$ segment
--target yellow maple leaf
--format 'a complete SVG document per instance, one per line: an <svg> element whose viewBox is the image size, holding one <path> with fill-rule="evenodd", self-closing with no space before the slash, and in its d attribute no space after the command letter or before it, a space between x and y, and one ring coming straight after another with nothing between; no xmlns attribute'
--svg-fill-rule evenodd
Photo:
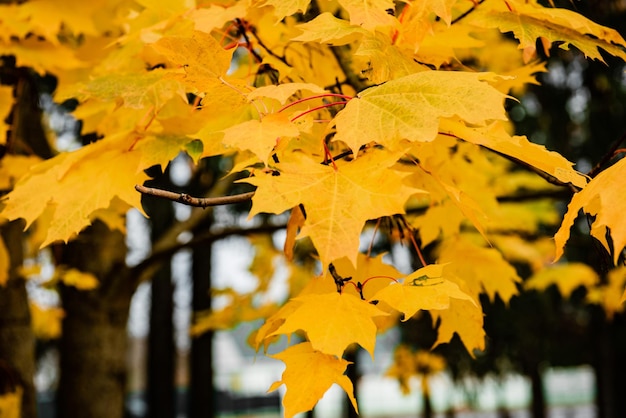
<svg viewBox="0 0 626 418"><path fill-rule="evenodd" d="M623 312L626 306L623 304L626 300L626 290L624 287L626 283L626 266L620 266L611 270L607 275L607 284L596 287L589 290L586 300L590 303L599 305L603 307L609 319L612 319L617 312Z"/></svg>
<svg viewBox="0 0 626 418"><path fill-rule="evenodd" d="M95 288L99 285L99 281L93 274L85 272L80 271L72 268L67 270L63 272L59 278L65 285L72 286L80 290L91 290Z"/></svg>
<svg viewBox="0 0 626 418"><path fill-rule="evenodd" d="M61 101L66 98L75 98L80 101L93 98L106 102L113 102L117 101L119 105L136 109L147 108L154 105L158 110L169 100L176 96L185 98L185 92L181 82L165 77L168 73L162 69L155 69L148 72L121 74L114 73L101 76L92 80L85 84L76 85L63 91L63 95L56 97Z"/></svg>
<svg viewBox="0 0 626 418"><path fill-rule="evenodd" d="M354 53L354 60L355 66L362 66L361 73L369 79L372 83L379 84L393 79L397 79L418 72L427 70L426 67L416 62L410 51L401 49L394 43L389 35L376 32L377 33L365 35Z"/></svg>
<svg viewBox="0 0 626 418"><path fill-rule="evenodd" d="M132 207L141 208L140 195L134 189L134 185L142 183L149 178L140 167L141 152L129 150L135 138L135 134L129 135L126 131L70 153L62 153L33 167L17 184L14 190L3 199L4 208L0 214L9 219L25 218L27 227L48 209L53 211L46 238L42 244L43 247L57 240L67 241L90 223L89 216L96 210L108 207L115 195Z"/></svg>
<svg viewBox="0 0 626 418"><path fill-rule="evenodd" d="M350 380L344 373L349 363L348 361L315 350L310 343L305 342L292 346L277 354L270 356L284 362L286 366L280 381L274 382L269 389L269 391L275 390L284 383L287 388L283 401L285 417L290 418L300 412L311 410L332 384L337 383L347 394L354 408L358 411L356 400L353 393L353 386Z"/></svg>
<svg viewBox="0 0 626 418"><path fill-rule="evenodd" d="M573 164L556 152L550 151L543 146L531 142L524 136L512 136L507 133L503 125L497 122L485 127L469 127L457 120L449 119L443 119L440 128L443 133L455 136L473 144L480 145L509 156L526 163L565 183L570 183L578 187L583 187L588 183L585 176L573 169Z"/></svg>
<svg viewBox="0 0 626 418"><path fill-rule="evenodd" d="M279 141L286 140L299 135L299 131L296 125L290 121L289 116L284 113L274 113L266 116L259 120L253 119L228 128L223 131L224 135L222 141L225 145L236 148L240 150L250 150L267 166L272 151Z"/></svg>
<svg viewBox="0 0 626 418"><path fill-rule="evenodd" d="M209 34L199 31L193 31L191 35L186 37L180 36L163 37L151 46L166 59L181 69L176 75L190 87L199 92L207 92L217 84L221 84L220 77L224 76L230 67L234 50L224 50L216 39Z"/></svg>
<svg viewBox="0 0 626 418"><path fill-rule="evenodd" d="M196 29L208 33L215 29L219 29L229 22L246 15L247 6L246 2L236 2L228 4L213 4L203 7L199 4L196 6L191 6L191 10L186 10L186 15L194 24Z"/></svg>
<svg viewBox="0 0 626 418"><path fill-rule="evenodd" d="M444 117L457 116L467 122L480 125L492 120L507 120L503 105L505 96L485 81L498 78L492 74L443 71L424 71L392 80L382 85L369 88L360 93L339 112L334 120L337 130L335 140L344 142L356 153L361 146L372 141L391 148L397 147L398 140L405 139L412 141L433 141L438 134L439 120Z"/></svg>
<svg viewBox="0 0 626 418"><path fill-rule="evenodd" d="M33 155L28 156L22 155L6 154L0 161L0 189L8 190L13 188L13 187L18 180L29 171L30 167L42 161L41 158Z"/></svg>
<svg viewBox="0 0 626 418"><path fill-rule="evenodd" d="M47 40L32 36L18 42L11 43L7 45L2 45L3 55L14 55L16 58L16 65L20 67L30 67L42 75L48 73L53 74L64 73L64 70L74 70L78 68L84 68L89 65L77 57L74 50L66 45L57 45Z"/></svg>
<svg viewBox="0 0 626 418"><path fill-rule="evenodd" d="M391 152L384 150L374 150L351 162L337 162L337 170L331 166L320 164L300 153L291 153L288 161L283 159L277 166L280 175L258 174L254 177L242 180L257 186L250 216L263 212L279 214L300 204L305 206L306 220L300 234L301 238L307 236L311 238L325 267L336 258L347 257L355 266L359 245L359 237L366 220L404 212L404 204L410 195L421 191L404 186L401 179L406 175L390 168L400 156L402 152Z"/></svg>
<svg viewBox="0 0 626 418"><path fill-rule="evenodd" d="M280 21L287 16L290 16L298 12L305 13L310 2L310 0L265 0L262 5L269 5L274 7L274 14L276 18L276 21Z"/></svg>
<svg viewBox="0 0 626 418"><path fill-rule="evenodd" d="M353 25L347 21L336 17L328 11L317 16L312 20L303 24L297 25L296 28L304 32L292 39L293 41L308 42L314 42L325 43L333 45L343 45L351 43L367 33L367 31L357 26Z"/></svg>
<svg viewBox="0 0 626 418"><path fill-rule="evenodd" d="M374 31L377 27L384 26L394 26L398 23L395 17L388 13L388 10L394 10L395 6L393 0L338 0L339 4L348 11L350 18L350 23L356 26L360 26L366 29Z"/></svg>
<svg viewBox="0 0 626 418"><path fill-rule="evenodd" d="M444 266L433 264L417 270L404 278L402 283L393 283L385 287L375 294L372 299L384 302L404 314L404 322L412 317L420 310L440 310L449 308L451 298L466 300L475 303L470 296L460 290L457 284L445 278Z"/></svg>
<svg viewBox="0 0 626 418"><path fill-rule="evenodd" d="M306 91L318 94L326 92L324 88L312 83L285 83L278 85L270 85L257 88L246 95L248 100L253 100L259 98L271 98L279 101L280 104L284 104L287 100L290 97L299 91Z"/></svg>
<svg viewBox="0 0 626 418"><path fill-rule="evenodd" d="M450 308L443 310L434 310L430 311L434 325L440 320L437 339L434 346L450 341L456 332L457 333L471 356L474 357L474 350L485 350L485 332L483 328L483 313L480 307L469 301L457 299L450 299Z"/></svg>
<svg viewBox="0 0 626 418"><path fill-rule="evenodd" d="M524 288L531 289L544 290L552 285L556 285L559 291L564 298L568 298L574 290L581 286L590 288L598 282L599 278L597 273L590 267L583 263L573 262L559 265L549 266L532 275L528 280L524 282Z"/></svg>
<svg viewBox="0 0 626 418"><path fill-rule="evenodd" d="M592 224L590 234L602 243L607 250L612 253L616 265L622 250L626 245L626 218L624 214L623 181L626 175L626 159L621 159L615 164L602 172L594 178L579 192L574 195L569 205L560 227L554 237L556 248L555 261L559 259L563 254L565 244L569 238L571 228L581 209L585 212L595 217ZM607 240L607 232L609 232L612 241L611 245Z"/></svg>
<svg viewBox="0 0 626 418"><path fill-rule="evenodd" d="M47 340L56 339L60 337L62 328L61 324L62 318L66 315L63 309L56 307L45 308L33 302L30 303L31 323L34 334L38 339Z"/></svg>
<svg viewBox="0 0 626 418"><path fill-rule="evenodd" d="M506 304L512 296L519 292L515 284L522 281L514 268L504 259L499 251L493 248L486 248L475 244L466 238L461 237L444 243L437 261L442 264L450 263L445 267L447 273L451 274L451 281L455 276L467 283L467 292L475 300L479 300L479 294L484 292L494 301L496 292Z"/></svg>
<svg viewBox="0 0 626 418"><path fill-rule="evenodd" d="M524 55L526 63L535 56L536 42L540 40L549 47L552 43L561 42L560 48L567 49L569 45L575 46L587 57L604 62L599 47L614 56L626 59L626 53L622 48L626 47L626 42L618 32L595 23L576 12L570 10L555 8L548 8L541 6L535 1L508 0L504 1L496 0L488 0L468 16L467 22L485 27L497 28L503 33L512 32L520 43L519 48L524 50Z"/></svg>
<svg viewBox="0 0 626 418"><path fill-rule="evenodd" d="M300 330L305 331L313 348L321 352L341 357L348 346L354 343L358 343L373 356L377 329L372 317L388 315L371 304L351 294L342 294L335 292L322 294L310 294L293 298L296 302L300 303L290 315L286 317L285 322L272 334L288 334Z"/></svg>

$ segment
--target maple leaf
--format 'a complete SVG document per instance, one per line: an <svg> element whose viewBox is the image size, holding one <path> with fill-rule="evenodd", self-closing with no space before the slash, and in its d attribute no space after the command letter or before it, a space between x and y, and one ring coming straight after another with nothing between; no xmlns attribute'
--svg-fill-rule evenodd
<svg viewBox="0 0 626 418"><path fill-rule="evenodd" d="M52 286L59 282L63 282L64 285L74 287L79 290L91 290L96 288L99 284L99 280L91 273L81 271L74 268L69 268L61 266L56 269L53 277L45 283L45 286Z"/></svg>
<svg viewBox="0 0 626 418"><path fill-rule="evenodd" d="M266 0L261 4L275 7L274 8L274 14L276 18L276 21L280 21L287 16L290 16L298 12L305 13L308 6L311 0Z"/></svg>
<svg viewBox="0 0 626 418"><path fill-rule="evenodd" d="M285 318L285 322L272 334L289 334L298 330L304 330L313 348L324 353L341 357L348 346L354 343L358 343L373 356L376 337L376 326L372 317L388 315L385 312L353 295L332 292L321 294L311 294L297 297L293 300L299 304L291 314Z"/></svg>
<svg viewBox="0 0 626 418"><path fill-rule="evenodd" d="M402 284L393 283L385 287L375 294L372 299L384 302L405 315L403 321L407 321L420 310L429 310L434 309L438 310L447 309L450 305L450 298L466 300L475 303L470 296L460 290L457 284L446 279L443 265L430 265L420 269L405 277Z"/></svg>
<svg viewBox="0 0 626 418"><path fill-rule="evenodd" d="M454 333L458 334L461 340L467 349L470 355L474 358L474 350L479 350L481 351L485 349L485 332L483 328L483 312L476 304L466 300L454 299L450 299L450 308L443 310L431 310L433 325L440 321L437 338L434 346L448 342L453 338Z"/></svg>
<svg viewBox="0 0 626 418"><path fill-rule="evenodd" d="M265 174L242 180L258 187L254 196L250 217L261 212L278 214L303 203L306 214L306 220L299 237L310 236L325 267L335 259L346 257L355 265L359 246L359 236L364 225L367 220L404 212L404 204L409 196L420 191L403 185L402 180L406 175L390 168L397 160L402 153L383 150L374 150L353 161L345 163L337 162L337 169L327 165L323 165L300 153L294 153L276 165L280 175Z"/></svg>
<svg viewBox="0 0 626 418"><path fill-rule="evenodd" d="M34 165L42 161L38 156L30 156L7 154L0 159L0 189L5 189L7 190L12 189L17 180L28 173L29 169Z"/></svg>
<svg viewBox="0 0 626 418"><path fill-rule="evenodd" d="M391 0L338 0L340 5L346 9L350 16L350 22L352 25L359 26L372 31L381 26L393 26L397 24L397 20L393 16L388 13L388 10L394 10L394 2Z"/></svg>
<svg viewBox="0 0 626 418"><path fill-rule="evenodd" d="M353 386L350 380L344 373L349 363L348 361L315 350L310 343L306 342L292 346L281 352L271 356L284 362L286 366L280 380L272 384L268 391L273 391L284 383L287 388L283 401L285 417L290 418L300 412L311 410L332 384L337 383L347 394L354 408L358 411L356 400L353 393Z"/></svg>
<svg viewBox="0 0 626 418"><path fill-rule="evenodd" d="M143 171L138 169L141 153L128 150L133 141L133 136L125 132L115 136L104 139L73 152L60 154L33 167L16 185L14 190L3 199L4 208L0 214L9 219L25 218L27 227L47 209L52 210L54 214L50 222L47 235L41 247L58 240L67 241L90 223L89 217L95 210L108 207L114 195L134 207L141 208L140 197L134 190L134 184L142 184L148 177Z"/></svg>
<svg viewBox="0 0 626 418"><path fill-rule="evenodd" d="M588 183L585 176L573 169L573 164L556 152L549 151L543 146L530 142L525 136L512 136L507 133L502 125L496 122L486 127L471 128L458 121L450 119L446 119L441 122L441 131L477 145L481 145L524 162L548 174L564 183L570 183L578 187L583 187Z"/></svg>
<svg viewBox="0 0 626 418"><path fill-rule="evenodd" d="M599 280L598 274L589 266L582 263L575 262L571 263L549 266L532 275L528 280L524 282L524 288L531 289L544 290L552 285L556 285L564 299L570 297L573 291L582 286L588 288L592 288Z"/></svg>
<svg viewBox="0 0 626 418"><path fill-rule="evenodd" d="M251 150L267 167L271 152L280 140L295 137L300 133L296 125L292 123L287 115L283 113L275 113L263 117L260 121L255 119L230 127L223 131L224 135L222 142L226 145L242 150Z"/></svg>
<svg viewBox="0 0 626 418"><path fill-rule="evenodd" d="M516 283L522 282L516 271L502 256L498 250L479 246L473 243L468 238L459 238L445 243L439 255L438 262L442 264L450 264L446 268L446 272L450 274L453 281L455 276L463 280L468 286L467 291L474 300L479 300L479 294L484 291L494 301L496 292L506 304L512 296L518 293Z"/></svg>
<svg viewBox="0 0 626 418"><path fill-rule="evenodd" d="M625 297L626 293L624 287L626 283L626 267L620 266L609 271L607 275L607 284L588 289L586 300L590 303L602 306L606 313L608 318L612 319L617 312L623 312L625 308L624 302L626 301Z"/></svg>
<svg viewBox="0 0 626 418"><path fill-rule="evenodd" d="M193 31L190 37L177 36L163 37L151 46L168 60L184 70L176 74L177 78L182 80L196 91L207 92L214 86L223 82L219 77L225 75L230 66L234 50L224 50L214 37L202 31Z"/></svg>
<svg viewBox="0 0 626 418"><path fill-rule="evenodd" d="M367 33L367 31L357 26L353 25L347 21L336 17L328 11L317 16L312 20L303 24L297 25L296 28L304 32L301 35L294 37L292 41L309 42L314 42L325 43L333 45L343 45L351 43Z"/></svg>
<svg viewBox="0 0 626 418"><path fill-rule="evenodd" d="M612 55L626 59L626 52L622 49L626 46L626 42L618 32L595 23L581 15L570 10L553 8L545 8L533 2L525 2L518 0L508 0L504 1L488 0L468 16L467 22L484 27L498 28L502 32L512 32L520 43L519 48L523 50L526 63L535 55L536 43L539 39L549 47L552 43L563 42L560 47L567 50L569 45L575 46L587 57L604 62L599 47Z"/></svg>
<svg viewBox="0 0 626 418"><path fill-rule="evenodd" d="M626 217L624 217L623 180L626 175L626 159L622 159L596 176L579 192L574 195L569 205L560 227L554 237L556 248L555 261L559 259L563 254L565 244L569 238L571 228L581 209L585 212L595 217L591 226L590 234L601 242L608 252L612 252L614 261L616 265L623 248L626 246ZM612 244L607 241L607 230L610 234Z"/></svg>
<svg viewBox="0 0 626 418"><path fill-rule="evenodd" d="M364 68L360 71L375 84L379 84L392 79L396 79L427 69L423 65L416 63L413 57L404 50L402 50L393 43L390 36L378 32L364 36L354 54L354 59L355 65L360 64Z"/></svg>
<svg viewBox="0 0 626 418"><path fill-rule="evenodd" d="M441 71L424 71L389 81L382 85L366 89L348 103L337 115L334 120L337 130L334 140L346 143L356 153L361 146L372 141L391 148L397 147L398 140L405 139L412 141L432 141L437 136L440 118L458 116L464 121L474 124L484 124L491 120L506 120L503 104L505 96L485 81L497 79L494 74Z"/></svg>
<svg viewBox="0 0 626 418"><path fill-rule="evenodd" d="M247 10L247 6L245 2L236 2L228 5L222 4L212 4L207 7L200 7L199 4L197 8L186 11L188 18L194 22L195 29L208 33L213 30L223 27L225 24L245 15Z"/></svg>
<svg viewBox="0 0 626 418"><path fill-rule="evenodd" d="M287 100L290 97L299 91L306 91L319 94L326 92L324 88L312 83L285 83L278 85L270 85L257 88L245 96L250 100L253 100L257 98L271 98L279 101L280 104L284 104Z"/></svg>
<svg viewBox="0 0 626 418"><path fill-rule="evenodd" d="M25 2L20 5L18 17L23 20L31 22L33 32L42 35L49 40L57 42L57 34L62 28L66 28L76 35L82 34L87 35L99 35L99 29L96 25L96 17L98 13L107 14L108 17L115 18L108 3L95 1L91 2L86 2L79 0L68 0L61 9L55 0L36 0L31 2Z"/></svg>
<svg viewBox="0 0 626 418"><path fill-rule="evenodd" d="M46 308L38 305L37 303L31 302L29 305L31 317L31 326L36 337L42 340L51 340L59 338L61 336L62 328L62 320L65 315L65 311L63 309L56 307L52 307Z"/></svg>
<svg viewBox="0 0 626 418"><path fill-rule="evenodd" d="M185 91L180 82L166 77L167 71L160 69L156 69L149 72L124 74L108 74L90 81L85 85L80 84L71 89L64 90L63 95L59 95L56 99L61 101L68 98L76 98L79 102L91 97L106 102L118 102L122 106L137 109L147 108L153 106L160 108L169 100L176 96L185 98Z"/></svg>

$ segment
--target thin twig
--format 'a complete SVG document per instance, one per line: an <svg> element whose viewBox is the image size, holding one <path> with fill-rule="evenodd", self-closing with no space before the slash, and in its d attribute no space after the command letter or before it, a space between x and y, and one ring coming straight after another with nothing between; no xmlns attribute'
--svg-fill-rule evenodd
<svg viewBox="0 0 626 418"><path fill-rule="evenodd" d="M136 185L134 189L143 194L162 198L192 206L205 208L211 206L217 206L244 202L249 200L253 197L255 192L249 192L236 195L213 197L197 198L184 193L177 193L155 188L146 187L141 185Z"/></svg>
<svg viewBox="0 0 626 418"><path fill-rule="evenodd" d="M617 151L620 145L626 141L626 132L617 141L613 143L608 151L602 158L587 174L590 178L594 178L610 160L615 157Z"/></svg>
<svg viewBox="0 0 626 418"><path fill-rule="evenodd" d="M479 5L485 1L486 0L481 0L477 2L471 8L457 17L451 21L451 25L452 25L458 22L464 18L476 9L478 5Z"/></svg>

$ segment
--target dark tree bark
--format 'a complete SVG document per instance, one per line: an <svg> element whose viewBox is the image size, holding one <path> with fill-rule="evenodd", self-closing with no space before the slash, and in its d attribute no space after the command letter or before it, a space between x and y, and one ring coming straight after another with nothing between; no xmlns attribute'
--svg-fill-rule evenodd
<svg viewBox="0 0 626 418"><path fill-rule="evenodd" d="M351 349L347 351L344 357L344 359L352 363L348 365L346 372L347 377L350 379L353 385L354 395L358 405L358 387L360 375L358 369L358 354L357 349ZM359 416L352 404L349 398L346 397L345 404L346 418L358 418Z"/></svg>
<svg viewBox="0 0 626 418"><path fill-rule="evenodd" d="M189 418L210 418L215 417L216 410L215 393L213 378L213 332L207 332L192 339L191 345L190 360ZM192 313L211 309L211 258L212 244L207 244L193 249L192 274L193 280Z"/></svg>
<svg viewBox="0 0 626 418"><path fill-rule="evenodd" d="M78 238L64 247L60 247L60 263L95 275L100 283L96 290L82 291L72 287L61 287L61 295L66 315L63 320L60 347L60 378L57 396L58 417L69 418L122 418L124 414L124 404L126 389L127 324L130 302L136 287L136 282L125 265L126 248L123 234L118 231L111 231L102 223L98 221L81 233Z"/></svg>
<svg viewBox="0 0 626 418"><path fill-rule="evenodd" d="M175 365L176 351L174 341L173 312L174 308L173 299L174 286L172 281L171 262L165 260L152 279L150 318L150 330L148 342L147 392L148 416L152 418L167 418L175 416L176 403L175 398ZM174 211L171 201L149 197L143 199L144 208L150 217L152 243L156 242L171 226L174 221ZM145 185L167 189L171 189L171 183L169 179L169 171L161 173L160 167L156 167L149 174L155 178Z"/></svg>
<svg viewBox="0 0 626 418"><path fill-rule="evenodd" d="M0 363L7 365L16 376L19 384L23 388L22 403L21 409L23 418L36 418L36 397L33 379L35 371L35 341L30 322L30 313L24 279L18 275L17 268L21 267L23 259L22 248L22 232L24 225L22 221L16 221L2 225L0 231L8 251L10 259L9 279L5 286L0 286Z"/></svg>
<svg viewBox="0 0 626 418"><path fill-rule="evenodd" d="M29 305L24 280L18 273L18 269L23 264L23 232L24 224L21 220L3 224L0 228L10 259L9 279L5 286L0 286L0 361L6 363L16 374L23 389L21 413L24 418L36 418L36 395L33 379L36 368L35 361L35 339L31 326ZM6 144L0 146L0 158L6 154L35 155L45 159L53 155L42 126L42 111L39 106L39 92L37 88L37 76L27 68L16 67L13 57L0 57L0 84L13 85L16 102L8 119L11 128L6 134ZM0 132L0 136L4 137L5 132Z"/></svg>
<svg viewBox="0 0 626 418"><path fill-rule="evenodd" d="M424 409L423 414L424 418L432 418L434 413L431 400L430 392L427 390L423 392L423 401Z"/></svg>
<svg viewBox="0 0 626 418"><path fill-rule="evenodd" d="M529 371L529 375L531 382L531 392L532 396L531 405L531 414L533 418L546 418L546 404L543 383L541 372L538 365L534 367L531 367Z"/></svg>

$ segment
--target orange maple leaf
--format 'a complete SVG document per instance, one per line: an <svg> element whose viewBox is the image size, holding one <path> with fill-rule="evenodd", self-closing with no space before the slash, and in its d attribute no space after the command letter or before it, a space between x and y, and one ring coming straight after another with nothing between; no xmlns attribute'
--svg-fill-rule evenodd
<svg viewBox="0 0 626 418"><path fill-rule="evenodd" d="M358 343L372 355L374 350L377 328L373 318L377 316L384 316L388 314L351 294L332 292L324 294L311 294L294 298L300 305L286 318L284 323L272 334L289 334L298 330L304 330L314 349L340 357L348 346L354 343Z"/></svg>
<svg viewBox="0 0 626 418"><path fill-rule="evenodd" d="M285 417L289 418L300 412L310 410L331 386L335 382L346 392L354 408L358 411L356 400L353 393L353 386L350 380L344 373L349 362L340 358L314 350L310 343L304 342L290 347L272 357L285 362L286 368L282 375L281 380L273 383L268 391L273 391L284 383L287 388L283 401Z"/></svg>

